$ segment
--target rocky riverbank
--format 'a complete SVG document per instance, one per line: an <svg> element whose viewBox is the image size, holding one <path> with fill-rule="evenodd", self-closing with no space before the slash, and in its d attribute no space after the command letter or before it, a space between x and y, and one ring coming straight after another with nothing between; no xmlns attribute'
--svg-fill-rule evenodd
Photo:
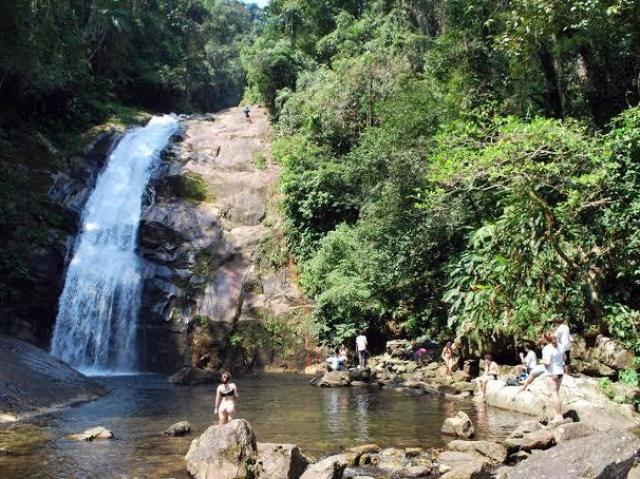
<svg viewBox="0 0 640 479"><path fill-rule="evenodd" d="M637 462L640 458L640 439L627 431L614 429L606 432L599 431L590 424L567 419L563 422L546 424L535 421L524 421L503 444L497 442L453 439L444 449L399 448L382 448L375 444L354 446L340 453L315 461L309 458L294 444L264 444L257 441L250 424L244 420L234 420L224 426L211 426L199 437L193 441L185 458L187 470L196 479L334 479L407 479L424 477L446 479L504 479L537 478L593 479L633 478L638 471ZM469 420L463 414L455 419L463 423ZM473 425L463 430L473 433ZM443 431L447 429L446 420Z"/></svg>
<svg viewBox="0 0 640 479"><path fill-rule="evenodd" d="M16 421L40 413L94 399L107 393L105 388L93 380L81 374L65 363L51 356L39 348L15 339L0 336L0 423Z"/></svg>
<svg viewBox="0 0 640 479"><path fill-rule="evenodd" d="M411 347L407 341L388 341L385 354L370 358L368 367L364 369L351 368L347 370L327 372L323 364L306 371L317 375L310 383L322 387L368 387L391 388L410 390L412 394L432 394L455 400L471 399L478 389L473 378L478 375L479 364L474 360L461 361L462 367L449 376L444 365L436 361L421 363L411 360ZM640 428L640 416L631 404L622 404L612 400L600 386L599 379L581 375L577 377L568 376L564 378L560 393L566 412L576 419L588 421L599 429L617 428L624 429ZM503 367L499 381L489 381L485 400L488 405L534 416L545 421L553 416L553 409L543 375L532 382L528 391L522 392L520 386L507 386L506 379L515 375L512 367ZM625 353L610 340L600 342L610 354L595 349L590 352L579 352L581 356L588 354L602 358L612 364ZM634 399L640 396L638 388L618 385L630 399Z"/></svg>

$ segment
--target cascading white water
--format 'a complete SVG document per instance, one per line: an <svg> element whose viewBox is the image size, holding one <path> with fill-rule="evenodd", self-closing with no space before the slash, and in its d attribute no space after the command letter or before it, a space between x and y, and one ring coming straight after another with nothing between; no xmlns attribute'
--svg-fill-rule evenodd
<svg viewBox="0 0 640 479"><path fill-rule="evenodd" d="M51 353L81 370L89 372L122 372L135 371L137 365L136 338L137 317L140 304L142 281L142 263L136 252L137 235L142 209L143 197L152 171L171 136L178 129L178 119L172 115L153 117L146 126L133 129L126 133L111 154L106 167L97 180L95 188L88 200L82 215L82 226L75 253L69 265L52 339Z"/></svg>

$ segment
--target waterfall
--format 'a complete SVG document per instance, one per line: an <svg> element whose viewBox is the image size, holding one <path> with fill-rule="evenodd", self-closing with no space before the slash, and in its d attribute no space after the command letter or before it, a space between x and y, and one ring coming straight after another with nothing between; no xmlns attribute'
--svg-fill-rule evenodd
<svg viewBox="0 0 640 479"><path fill-rule="evenodd" d="M136 324L141 297L143 265L136 252L137 235L142 209L143 197L152 171L171 136L178 129L178 119L171 114L152 118L146 126L133 129L127 132L110 155L106 168L100 175L83 211L81 231L77 240L75 253L68 267L64 288L59 301L59 309L52 340L51 353L81 370L89 372L128 372L137 370Z"/></svg>

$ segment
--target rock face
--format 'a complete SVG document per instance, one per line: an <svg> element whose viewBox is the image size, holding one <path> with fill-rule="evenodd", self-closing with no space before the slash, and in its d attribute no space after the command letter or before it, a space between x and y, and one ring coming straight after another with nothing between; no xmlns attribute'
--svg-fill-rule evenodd
<svg viewBox="0 0 640 479"><path fill-rule="evenodd" d="M292 444L257 443L258 453L259 479L299 479L306 469L308 465L308 461L297 446Z"/></svg>
<svg viewBox="0 0 640 479"><path fill-rule="evenodd" d="M211 426L199 437L193 441L185 458L187 470L195 479L246 479L248 471L252 471L256 468L257 454L257 448L255 436L248 422L240 419L236 419L222 426Z"/></svg>
<svg viewBox="0 0 640 479"><path fill-rule="evenodd" d="M467 439L473 436L475 432L474 426L471 420L465 412L458 411L455 416L446 418L441 429L441 433L445 435L451 435Z"/></svg>
<svg viewBox="0 0 640 479"><path fill-rule="evenodd" d="M29 138L31 145L25 144L25 150L21 152L24 163L28 164L34 160L31 155L38 156L42 159L35 161L43 167L30 170L29 174L33 175L33 187L37 190L43 188L42 197L50 199L50 205L42 205L43 215L53 213L62 218L58 225L49 227L45 232L47 239L46 244L36 245L31 247L26 260L31 268L31 282L27 284L25 294L29 300L13 305L0 305L0 333L28 342L42 348L48 347L58 308L58 300L62 290L66 255L78 230L80 214L100 172L105 164L112 145L119 137L114 129L97 137L87 148L85 152L74 155L67 159L69 168L64 172L58 171L47 171L46 168L64 163L62 156L44 137L36 134Z"/></svg>
<svg viewBox="0 0 640 479"><path fill-rule="evenodd" d="M640 439L628 432L620 431L599 432L589 436L566 442L547 450L536 454L514 467L508 474L508 479L556 478L571 479L625 479L640 454Z"/></svg>
<svg viewBox="0 0 640 479"><path fill-rule="evenodd" d="M114 436L112 432L102 426L99 426L85 430L84 433L72 435L70 438L74 440L83 441L88 441L109 439L113 439Z"/></svg>
<svg viewBox="0 0 640 479"><path fill-rule="evenodd" d="M297 367L303 365L305 354L303 334L293 334L290 348L300 355L285 358L283 351L233 346L228 339L232 334L250 346L269 333L263 321L275 318L291 322L304 311L304 301L293 280L282 235L281 219L267 209L267 204L274 198L279 169L268 160L267 142L268 122L266 113L257 108L250 124L243 120L241 109L235 108L207 117L195 116L183 122L184 132L169 148L153 182L156 193L154 204L143 213L139 233L140 251L149 264L149 275L144 284L141 319L145 369L172 373L182 366L198 366L204 369L240 369L290 361ZM204 200L194 201L188 194L191 180L206 194Z"/></svg>
<svg viewBox="0 0 640 479"><path fill-rule="evenodd" d="M107 393L106 389L95 381L81 374L65 363L51 356L39 348L15 339L0 336L0 422L15 420L52 408L60 407L97 398Z"/></svg>
<svg viewBox="0 0 640 479"><path fill-rule="evenodd" d="M577 347L571 350L576 349L576 353L575 357L577 358L576 369L580 372L597 376L613 377L621 370L634 367L634 354L629 350L625 348L616 340L599 335L592 349L585 346L583 338L577 337L575 342Z"/></svg>

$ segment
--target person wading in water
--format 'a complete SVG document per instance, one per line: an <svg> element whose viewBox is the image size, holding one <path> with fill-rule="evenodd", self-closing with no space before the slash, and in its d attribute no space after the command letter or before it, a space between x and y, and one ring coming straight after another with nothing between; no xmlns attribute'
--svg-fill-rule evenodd
<svg viewBox="0 0 640 479"><path fill-rule="evenodd" d="M234 383L230 383L231 376L229 372L224 372L221 377L221 384L217 387L215 403L214 414L217 413L219 418L219 425L223 425L233 419L236 411L235 400L239 397L236 385Z"/></svg>

